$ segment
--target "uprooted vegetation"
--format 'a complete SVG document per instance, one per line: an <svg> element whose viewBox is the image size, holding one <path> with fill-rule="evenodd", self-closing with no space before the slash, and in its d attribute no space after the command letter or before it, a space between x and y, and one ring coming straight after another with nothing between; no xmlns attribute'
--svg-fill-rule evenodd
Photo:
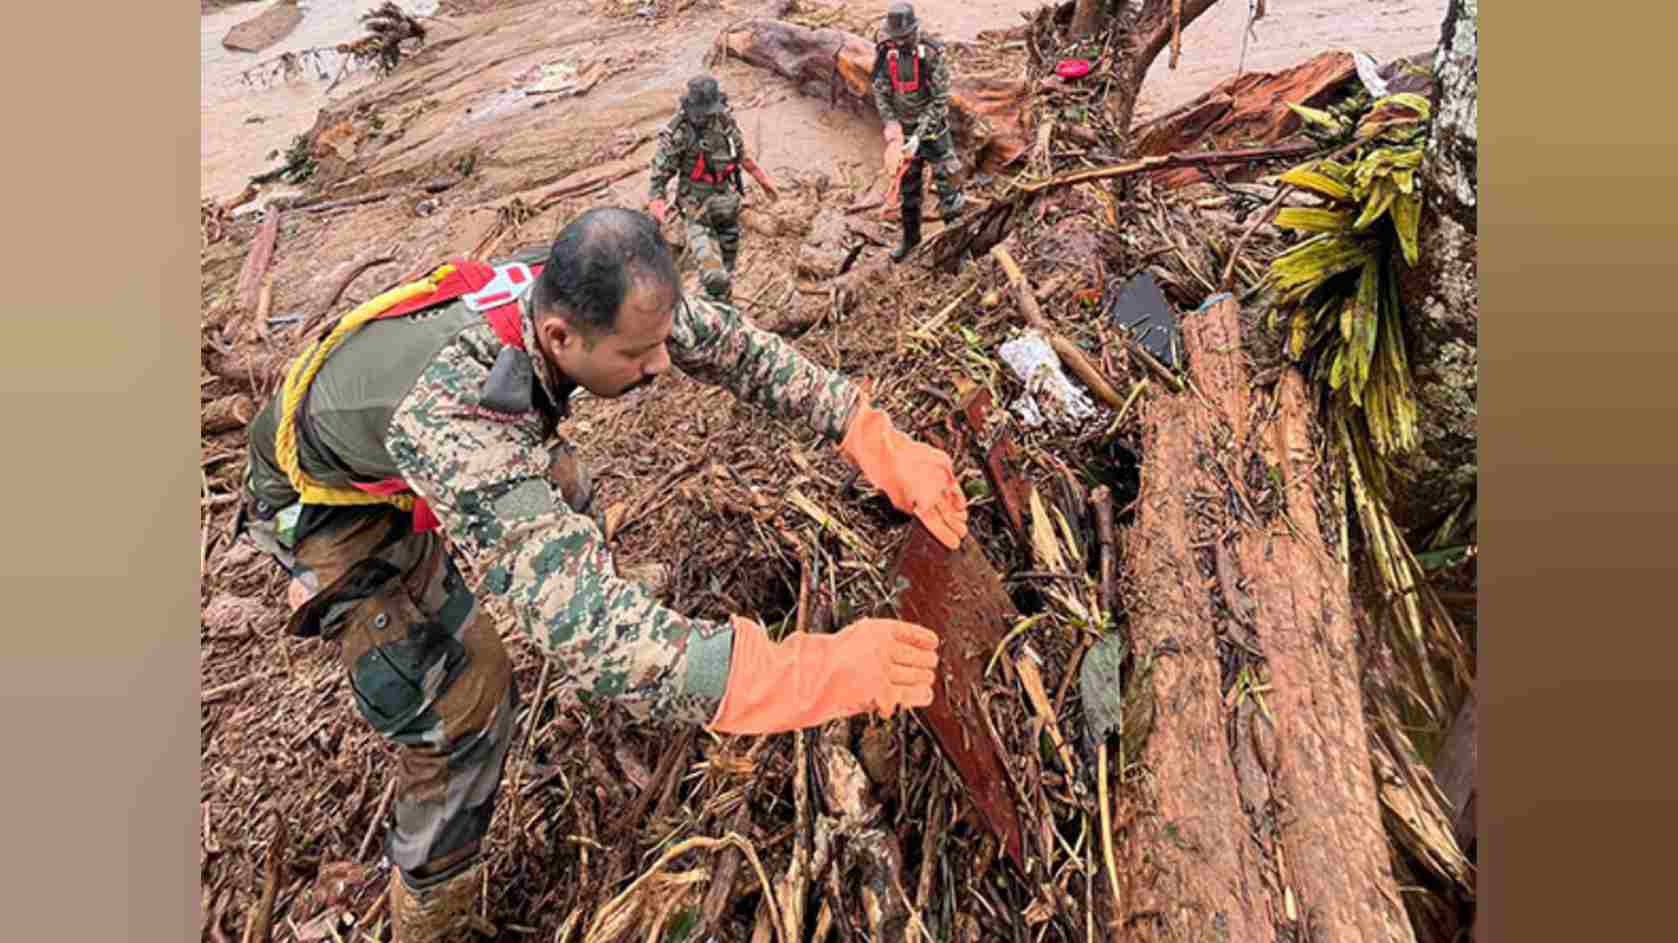
<svg viewBox="0 0 1678 943"><path fill-rule="evenodd" d="M1020 96L1022 146L978 186L968 224L937 231L906 266L883 265L892 230L867 218L879 184L811 172L786 179L775 215L747 209L741 310L824 364L874 381L873 398L904 428L950 449L971 503L971 538L950 568L974 580L944 590L984 604L984 636L944 655L959 667L939 696L962 702L945 723L978 739L957 759L929 713L835 723L794 736L719 737L557 697L535 645L508 635L523 707L488 845L490 876L482 906L506 939L920 939L1176 939L1221 930L1234 939L1449 937L1471 907L1474 872L1427 767L1432 737L1411 741L1417 720L1438 734L1472 669L1472 554L1417 553L1409 594L1394 598L1371 547L1402 556L1350 484L1347 448L1268 313L1270 270L1296 240L1264 221L1317 219L1283 173L1332 152L1274 113L1246 154L1182 163L1145 147L1240 101L1239 88L1130 131L1140 150L1125 154L1096 78ZM481 208L468 225L425 203L475 186L469 164L428 190L434 175L314 194L260 221L214 212L205 250L203 703L203 872L207 939L221 938L259 907L271 849L274 923L306 939L384 939L383 865L376 845L389 795L391 751L355 717L341 669L325 646L281 638L285 577L246 545L227 542L242 467L243 423L274 387L288 356L333 313L436 260L431 247L490 255L550 236L558 223L594 203L636 141L612 141L572 157L572 172ZM913 615L931 584L916 527L800 425L773 422L721 392L677 376L625 401L580 400L562 429L593 470L618 566L661 561L674 569L666 603L693 616L751 615L778 631L830 631L864 615ZM1055 60L1093 47L1069 35L1070 4L963 53L992 66L994 82L1041 85ZM1090 734L1078 672L1094 643L1122 635L1121 725L1104 753ZM1181 316L1180 337L1162 347L1128 329L1126 291L1144 274ZM1326 108L1358 98L1350 61L1302 69L1309 105ZM438 225L425 244L334 242L334 223L363 213L362 227ZM1472 519L1447 521L1430 548L1472 545ZM998 137L988 119L965 144ZM1392 615L1423 604L1425 622Z"/></svg>

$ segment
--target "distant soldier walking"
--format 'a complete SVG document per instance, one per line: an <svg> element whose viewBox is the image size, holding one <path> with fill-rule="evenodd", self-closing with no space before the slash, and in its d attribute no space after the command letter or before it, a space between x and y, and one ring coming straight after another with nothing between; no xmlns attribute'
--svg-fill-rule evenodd
<svg viewBox="0 0 1678 943"><path fill-rule="evenodd" d="M965 201L955 179L961 168L947 124L951 83L950 73L941 42L921 36L916 16L910 3L898 2L888 7L883 26L884 39L879 43L872 73L872 87L877 110L888 128L895 122L906 136L903 151L908 164L900 189L903 234L901 243L890 257L899 262L920 242L923 161L930 161L942 219L947 223L958 217Z"/></svg>
<svg viewBox="0 0 1678 943"><path fill-rule="evenodd" d="M718 301L730 301L740 238L739 215L743 193L740 170L750 173L774 202L779 196L770 179L745 152L743 135L714 77L703 75L691 78L676 114L661 132L654 157L647 210L662 224L669 210L663 198L669 179L677 177L676 207L686 223L687 244L700 265L701 284L708 296Z"/></svg>

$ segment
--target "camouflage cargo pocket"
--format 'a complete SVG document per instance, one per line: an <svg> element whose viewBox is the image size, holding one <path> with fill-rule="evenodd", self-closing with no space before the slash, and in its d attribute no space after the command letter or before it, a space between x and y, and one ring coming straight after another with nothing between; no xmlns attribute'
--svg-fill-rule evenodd
<svg viewBox="0 0 1678 943"><path fill-rule="evenodd" d="M726 226L734 222L739 212L741 201L739 194L729 191L724 191L707 198L704 204L705 218L714 226Z"/></svg>
<svg viewBox="0 0 1678 943"><path fill-rule="evenodd" d="M427 745L441 722L432 708L440 695L463 669L468 658L464 646L438 623L424 617L398 582L393 583L359 603L340 637L342 662L347 670L355 703L362 716L379 734L406 745Z"/></svg>

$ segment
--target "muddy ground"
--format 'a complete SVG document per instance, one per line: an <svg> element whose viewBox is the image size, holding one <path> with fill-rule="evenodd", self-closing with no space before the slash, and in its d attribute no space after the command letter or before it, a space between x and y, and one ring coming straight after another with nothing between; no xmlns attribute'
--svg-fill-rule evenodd
<svg viewBox="0 0 1678 943"><path fill-rule="evenodd" d="M226 29L262 8L247 2L204 14L201 194L226 200L252 175L273 168L298 133L320 130L313 177L297 187L269 186L246 210L286 197L327 201L281 214L273 266L271 326L252 324L234 302L234 285L259 221L239 215L202 256L206 360L204 396L243 416L266 393L260 370L283 361L298 341L297 320L347 308L441 257L544 240L586 206L642 202L653 135L725 26L777 6L755 0L659 0L655 3L517 0L428 3L427 44L387 79L353 72L326 98L330 78L245 86L237 75L277 55L353 40L369 0L316 1L295 34L260 55L233 54L218 44ZM335 900L362 916L377 905L376 847L367 854L390 767L388 750L358 724L340 670L325 647L280 636L284 584L275 569L227 536L244 438L231 421L204 436L205 515L202 647L202 846L206 911L220 910L233 933L259 889L270 809L280 811L291 831L274 939L311 938L306 924ZM655 798L645 822L597 821L570 790L585 789L614 817L654 785L675 731L604 728L602 716L547 700L519 719L532 747L517 746L492 836L493 881L485 905L508 939L555 939L595 884L630 877L589 850L614 836L654 850L684 814L689 785ZM790 268L821 209L846 204L880 169L880 125L872 113L835 108L750 65L726 61L714 65L760 163L782 186L786 199L770 213L753 187L735 296L754 320L816 319L831 301L802 291ZM566 430L594 468L605 504L644 502L675 465L705 455L725 462L782 435L812 460L811 480L842 479L844 473L808 437L726 405L691 381L677 377L622 402L581 401ZM1285 68L1326 49L1355 45L1382 61L1428 49L1436 42L1444 2L1321 2L1273 3L1244 50L1248 70ZM686 512L667 507L618 542L619 565L661 561L677 567L676 605L698 616L788 612L799 590L796 568L754 558L763 578L723 585L685 564L658 527L680 527ZM1226 0L1185 31L1178 70L1160 56L1143 91L1140 118L1193 97L1237 71L1248 4ZM916 6L928 27L956 41L1015 25L1036 3L922 1ZM874 362L828 324L800 337L799 346L824 363L858 373ZM866 31L887 4L875 1L827 8L801 1L787 18ZM602 78L580 98L526 94L548 74L592 70ZM528 706L541 672L532 644L508 636ZM701 779L752 776L751 763L725 751L694 767ZM614 445L638 429L646 442L639 455L590 447L609 428ZM732 518L685 488L677 503L704 504L701 526L720 527ZM927 739L900 733L910 765L927 762ZM342 864L346 890L336 899L324 880ZM357 261L389 259L343 285ZM911 297L893 317L928 318ZM684 743L695 757L712 748L704 737ZM758 835L769 854L786 836Z"/></svg>

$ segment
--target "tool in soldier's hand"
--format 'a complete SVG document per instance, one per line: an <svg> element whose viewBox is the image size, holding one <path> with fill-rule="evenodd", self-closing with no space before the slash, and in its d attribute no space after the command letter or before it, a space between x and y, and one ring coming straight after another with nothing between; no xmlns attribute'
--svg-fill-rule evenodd
<svg viewBox="0 0 1678 943"><path fill-rule="evenodd" d="M905 142L904 149L904 154L912 157L918 152L920 144L918 134L912 136Z"/></svg>

